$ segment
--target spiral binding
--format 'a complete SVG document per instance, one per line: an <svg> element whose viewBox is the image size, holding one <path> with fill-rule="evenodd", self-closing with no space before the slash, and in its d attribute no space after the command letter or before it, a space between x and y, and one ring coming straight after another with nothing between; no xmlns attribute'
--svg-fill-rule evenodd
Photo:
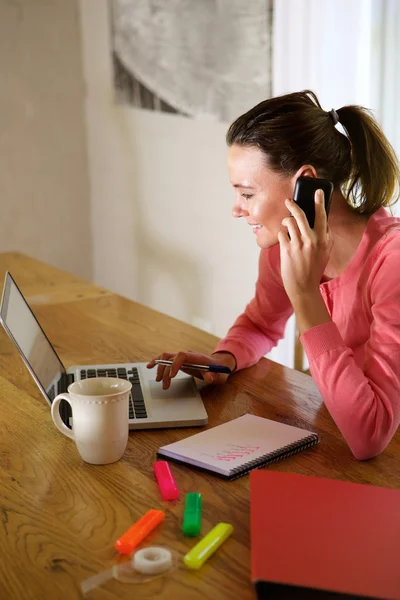
<svg viewBox="0 0 400 600"><path fill-rule="evenodd" d="M319 443L319 439L317 434L312 434L300 442L294 442L283 447L268 454L248 462L232 469L230 479L235 479L247 473L256 468L277 462L281 459L286 458Z"/></svg>

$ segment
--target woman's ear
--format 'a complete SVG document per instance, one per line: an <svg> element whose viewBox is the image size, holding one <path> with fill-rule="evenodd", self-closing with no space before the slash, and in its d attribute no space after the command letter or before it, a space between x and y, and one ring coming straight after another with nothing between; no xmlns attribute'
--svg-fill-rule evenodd
<svg viewBox="0 0 400 600"><path fill-rule="evenodd" d="M300 167L293 177L293 185L294 185L298 178L301 177L310 177L317 178L318 176L316 169L311 165L307 164Z"/></svg>

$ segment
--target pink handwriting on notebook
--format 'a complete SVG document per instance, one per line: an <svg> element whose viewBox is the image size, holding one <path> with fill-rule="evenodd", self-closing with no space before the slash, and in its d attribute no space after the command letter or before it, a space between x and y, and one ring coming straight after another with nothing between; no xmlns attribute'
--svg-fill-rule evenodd
<svg viewBox="0 0 400 600"><path fill-rule="evenodd" d="M260 450L260 446L240 445L232 445L224 452L216 456L215 459L227 462L231 462L237 459L240 459L249 455L259 450Z"/></svg>

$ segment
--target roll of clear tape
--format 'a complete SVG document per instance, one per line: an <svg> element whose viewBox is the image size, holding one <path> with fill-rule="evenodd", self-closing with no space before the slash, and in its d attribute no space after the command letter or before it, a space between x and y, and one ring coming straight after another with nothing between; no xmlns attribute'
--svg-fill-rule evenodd
<svg viewBox="0 0 400 600"><path fill-rule="evenodd" d="M144 575L156 575L164 573L172 569L173 564L172 555L168 549L160 547L148 547L137 551L134 555L133 560L133 566L135 570Z"/></svg>
<svg viewBox="0 0 400 600"><path fill-rule="evenodd" d="M177 568L179 555L175 550L159 546L155 547L149 546L136 551L131 556L129 561L123 561L113 565L112 567L81 582L81 589L84 595L96 587L102 585L110 579L114 578L122 583L145 583L151 581L156 578L165 576L171 571Z"/></svg>
<svg viewBox="0 0 400 600"><path fill-rule="evenodd" d="M159 577L167 576L172 571L178 567L179 562L179 554L171 548L160 546L149 546L136 550L130 557L129 563L122 563L114 566L114 578L123 583L144 583Z"/></svg>

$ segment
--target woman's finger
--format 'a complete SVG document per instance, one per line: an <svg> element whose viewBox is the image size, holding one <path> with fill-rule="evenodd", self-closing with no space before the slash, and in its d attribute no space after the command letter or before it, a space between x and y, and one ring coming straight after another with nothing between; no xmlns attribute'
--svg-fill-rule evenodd
<svg viewBox="0 0 400 600"><path fill-rule="evenodd" d="M291 212L292 218L295 221L301 236L305 237L309 236L310 228L306 215L302 209L297 205L297 203L290 199L285 200L285 204L289 211Z"/></svg>
<svg viewBox="0 0 400 600"><path fill-rule="evenodd" d="M170 387L171 379L171 367L169 366L165 366L164 369L164 371L162 379L163 383L162 386L164 390L168 389Z"/></svg>
<svg viewBox="0 0 400 600"><path fill-rule="evenodd" d="M173 362L170 368L170 377L173 378L181 368L184 363L189 362L187 359L187 354L183 352L178 352L175 357L174 356Z"/></svg>
<svg viewBox="0 0 400 600"><path fill-rule="evenodd" d="M318 238L318 239L322 239L326 236L327 232L327 217L325 208L324 193L322 189L320 189L315 192L315 219L314 230Z"/></svg>
<svg viewBox="0 0 400 600"><path fill-rule="evenodd" d="M282 226L279 231L278 234L278 240L280 244L281 247L288 247L290 243L290 240L288 236L288 231L286 227Z"/></svg>
<svg viewBox="0 0 400 600"><path fill-rule="evenodd" d="M290 237L290 244L301 245L301 233L298 226L296 219L293 217L287 217L282 220L282 225L287 228L288 233Z"/></svg>
<svg viewBox="0 0 400 600"><path fill-rule="evenodd" d="M157 367L156 380L158 382L160 382L163 378L164 373L166 366L164 365L160 365L160 363Z"/></svg>
<svg viewBox="0 0 400 600"><path fill-rule="evenodd" d="M158 360L172 360L175 355L171 353L164 353L153 359L146 365L149 369L154 367L156 365L155 361ZM156 381L158 382L162 380L165 368L165 365L160 365L160 363L157 367Z"/></svg>
<svg viewBox="0 0 400 600"><path fill-rule="evenodd" d="M205 382L210 384L214 383L218 381L218 374L216 374L209 372L204 372L203 377L203 378Z"/></svg>

